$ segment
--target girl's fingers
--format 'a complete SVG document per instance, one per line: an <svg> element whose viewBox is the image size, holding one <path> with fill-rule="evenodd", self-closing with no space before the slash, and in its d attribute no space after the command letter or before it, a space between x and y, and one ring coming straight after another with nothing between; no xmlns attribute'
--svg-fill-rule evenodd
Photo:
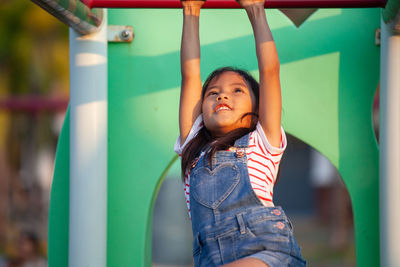
<svg viewBox="0 0 400 267"><path fill-rule="evenodd" d="M246 7L252 5L264 5L265 1L266 0L236 0L242 7Z"/></svg>
<svg viewBox="0 0 400 267"><path fill-rule="evenodd" d="M205 1L201 0L182 0L181 2L183 7L197 7L199 8L203 6L201 5L203 5Z"/></svg>

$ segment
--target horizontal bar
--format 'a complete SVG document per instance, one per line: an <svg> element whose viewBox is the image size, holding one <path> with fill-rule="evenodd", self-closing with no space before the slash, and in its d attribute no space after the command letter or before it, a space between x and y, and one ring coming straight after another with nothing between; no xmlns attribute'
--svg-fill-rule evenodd
<svg viewBox="0 0 400 267"><path fill-rule="evenodd" d="M387 4L385 9L382 10L382 16L383 20L386 24L391 23L395 30L396 28L398 33L400 30L400 0L389 0Z"/></svg>
<svg viewBox="0 0 400 267"><path fill-rule="evenodd" d="M86 5L82 4L80 0L30 0L35 3L51 14L55 17L81 34L87 34L92 33L98 31L100 25L102 21L103 13L103 9L89 9Z"/></svg>
<svg viewBox="0 0 400 267"><path fill-rule="evenodd" d="M385 7L387 0L267 0L265 3L265 8L357 8L380 7ZM181 8L182 6L179 0L80 0L91 8L95 7L108 8ZM235 0L207 0L203 6L203 8L214 8L229 9L240 8L240 6Z"/></svg>

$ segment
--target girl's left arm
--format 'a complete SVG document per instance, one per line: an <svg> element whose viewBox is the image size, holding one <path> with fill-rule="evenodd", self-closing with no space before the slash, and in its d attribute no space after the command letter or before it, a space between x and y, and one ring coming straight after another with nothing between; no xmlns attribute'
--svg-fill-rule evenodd
<svg viewBox="0 0 400 267"><path fill-rule="evenodd" d="M279 72L280 70L280 65L277 50L266 17L264 6L264 0L239 0L239 2L246 11L250 20L254 33L259 72L260 91L259 110L259 121L267 137L270 144L276 147L281 146L281 112L282 108L281 91Z"/></svg>

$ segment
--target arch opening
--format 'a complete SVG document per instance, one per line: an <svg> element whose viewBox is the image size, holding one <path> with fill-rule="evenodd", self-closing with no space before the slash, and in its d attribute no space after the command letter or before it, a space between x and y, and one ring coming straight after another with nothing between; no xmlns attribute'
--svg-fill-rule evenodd
<svg viewBox="0 0 400 267"><path fill-rule="evenodd" d="M287 134L288 146L281 164L281 175L276 184L274 191L274 204L283 207L294 226L294 234L302 250L303 257L307 260L309 266L356 266L354 228L351 201L347 190L337 169L320 153L294 136ZM152 232L152 261L154 267L175 266L192 266L192 245L193 239L180 174L180 160L178 159L172 165L166 174L156 198L153 213Z"/></svg>
<svg viewBox="0 0 400 267"><path fill-rule="evenodd" d="M307 266L356 266L355 245L352 205L349 194L338 171L326 157L313 148L290 134L287 134L288 145L281 163L281 176L275 185L274 194L274 204L283 207L294 226L294 235L302 250L302 255L307 261Z"/></svg>
<svg viewBox="0 0 400 267"><path fill-rule="evenodd" d="M180 173L180 159L175 161L167 172L156 197L153 211L152 234L152 261L154 267L177 266L181 267L192 266L192 244L193 240L190 222L186 205L186 201L184 196Z"/></svg>

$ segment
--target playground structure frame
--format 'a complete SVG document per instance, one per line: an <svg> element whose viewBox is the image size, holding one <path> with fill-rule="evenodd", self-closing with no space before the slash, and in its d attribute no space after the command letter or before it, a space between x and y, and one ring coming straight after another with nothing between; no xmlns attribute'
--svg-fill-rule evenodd
<svg viewBox="0 0 400 267"><path fill-rule="evenodd" d="M400 194L395 190L399 188L400 166L397 161L400 157L400 102L400 78L398 74L400 70L400 37L399 28L400 21L399 0L389 0L385 9L382 10L381 34L381 50L380 127L380 227L381 266L400 266L400 252L397 243L400 237L400 232L397 226L400 222ZM95 94L91 96L96 102L101 95L101 107L96 107L92 110L85 109L82 114L71 117L71 144L75 148L71 152L71 177L71 199L79 199L70 205L70 266L84 265L91 266L106 266L104 258L97 262L99 253L105 253L106 245L106 239L103 234L100 240L97 233L105 231L106 224L105 219L106 210L100 210L98 218L88 218L86 226L81 224L86 209L100 209L105 206L106 176L100 183L103 187L94 189L89 187L90 179L86 181L86 186L79 183L72 187L73 182L79 181L79 177L85 177L96 166L98 174L107 173L107 169L98 166L106 165L103 158L107 158L106 145L107 136L103 135L100 139L90 145L99 146L99 153L103 156L98 163L99 157L93 158L92 167L80 174L79 153L85 154L86 149L85 145L98 131L99 125L103 132L108 121L97 121L98 125L93 124L93 116L89 114L96 114L100 111L105 115L104 104L108 102L106 96L107 87L100 91L96 87ZM271 0L266 3L266 8L351 8L385 7L386 1L377 0L351 1L342 0L316 1L312 0L280 1ZM180 8L180 2L175 0L84 0L83 2L90 7L125 8ZM71 87L71 101L70 110L71 114L80 110L80 102L79 95L88 87L84 80L96 79L97 84L107 84L107 80L99 79L107 77L107 70L103 69L102 73L90 71L90 74L80 71L78 66L71 65L71 80L75 81ZM80 36L71 29L71 46L76 53L71 53L71 59L77 58L80 50L87 51L90 40L98 40L97 33L86 36ZM97 237L92 248L89 252L79 244L84 235L83 231L91 228L90 222L94 219L98 222L97 227L92 227L92 232L84 237L88 239ZM203 7L208 8L238 8L236 1L210 0ZM81 4L84 15L77 18L84 19L92 12ZM89 32L94 32L101 28L97 21ZM107 53L103 46L101 58L107 59ZM81 62L93 60L99 60L99 56L94 59L88 59L80 58ZM52 2L52 0L35 0L35 2ZM93 182L99 182L98 176L91 178ZM94 193L88 195L89 190L100 190ZM72 27L65 18L61 20ZM106 46L103 32L102 43ZM89 126L80 129L83 124ZM103 29L108 25L103 22ZM106 20L106 13L102 19ZM107 63L100 60L103 65ZM92 125L94 130L90 133ZM73 118L79 118L78 122ZM82 29L81 34L86 32ZM99 48L93 47L94 51ZM82 136L86 138L81 140Z"/></svg>

